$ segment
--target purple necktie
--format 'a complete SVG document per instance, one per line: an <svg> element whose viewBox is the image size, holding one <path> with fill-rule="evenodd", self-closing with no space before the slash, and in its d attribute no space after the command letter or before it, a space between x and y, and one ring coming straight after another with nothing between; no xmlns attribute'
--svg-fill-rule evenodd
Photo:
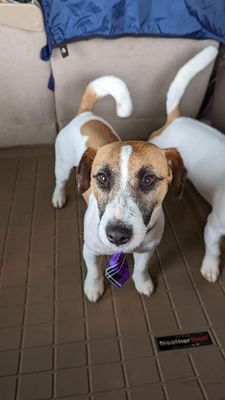
<svg viewBox="0 0 225 400"><path fill-rule="evenodd" d="M109 265L105 270L105 275L108 280L115 286L119 288L129 279L129 271L127 262L124 253L120 252L115 252L111 257L109 261Z"/></svg>

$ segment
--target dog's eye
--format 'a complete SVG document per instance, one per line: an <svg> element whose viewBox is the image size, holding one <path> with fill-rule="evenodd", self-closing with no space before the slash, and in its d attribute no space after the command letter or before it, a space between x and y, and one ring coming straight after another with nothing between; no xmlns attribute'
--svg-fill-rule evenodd
<svg viewBox="0 0 225 400"><path fill-rule="evenodd" d="M140 181L140 184L143 189L147 189L151 187L150 186L154 183L155 179L155 177L149 174L147 174L143 176Z"/></svg>
<svg viewBox="0 0 225 400"><path fill-rule="evenodd" d="M110 182L109 178L106 173L100 172L102 173L97 174L96 178L97 182L101 185L100 186L104 187L108 187Z"/></svg>

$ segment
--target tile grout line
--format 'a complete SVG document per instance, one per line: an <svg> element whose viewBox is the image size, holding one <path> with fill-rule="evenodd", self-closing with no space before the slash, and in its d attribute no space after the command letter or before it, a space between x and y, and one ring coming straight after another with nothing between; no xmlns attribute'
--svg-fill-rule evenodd
<svg viewBox="0 0 225 400"><path fill-rule="evenodd" d="M196 382L196 379L192 378L183 378L185 379L176 380L172 380L168 381L169 383L184 382ZM134 386L132 386L132 389L140 388L144 387L148 387L150 385L147 383L143 384L139 384ZM100 390L102 391L97 391L94 393L92 394L97 395L101 395L109 393L109 391L107 390ZM70 395L57 398L59 400L67 400L67 399L71 400L71 395ZM73 396L73 400L76 400L76 398L81 399L80 394L75 394L77 395L72 395ZM87 399L90 400L91 398L89 394L83 394L85 400ZM113 389L113 392L117 392L121 391L121 388L116 388L118 389ZM57 399L51 397L49 400L56 400ZM171 398L168 397L168 400L171 400ZM156 400L155 398L153 399L148 399L151 400ZM43 399L43 400L47 400L47 399ZM117 399L112 399L115 400ZM223 400L225 399L220 399Z"/></svg>
<svg viewBox="0 0 225 400"><path fill-rule="evenodd" d="M113 308L114 319L116 323L116 329L118 340L120 357L121 367L122 365L123 377L124 381L126 390L126 396L127 400L129 400L131 399L130 395L129 386L129 382L128 377L125 360L124 352L122 342L122 335L120 329L118 317L118 313L115 296L113 296L112 289L112 287L110 287L111 295L112 306Z"/></svg>
<svg viewBox="0 0 225 400"><path fill-rule="evenodd" d="M142 308L144 312L144 316L149 334L149 337L150 341L153 351L154 357L156 364L160 380L160 384L165 398L165 400L169 400L169 395L165 385L165 381L158 357L157 352L156 345L155 341L153 337L153 332L151 326L151 325L147 311L145 302L143 296L144 295L139 295L141 300Z"/></svg>
<svg viewBox="0 0 225 400"><path fill-rule="evenodd" d="M0 350L0 354L6 352L15 352L15 351L19 353L23 352L24 349L51 348L53 349L58 346L58 344L56 345L44 344L42 345L37 345L19 348L13 348ZM72 344L80 344L84 343L85 345L89 344L89 341L85 341L79 340L81 341L61 342L59 343L60 347L61 345ZM114 339L118 340L122 339L122 336L115 336L104 338L110 340ZM137 357L133 357L128 360L132 360L144 358L148 358L150 356L139 356ZM90 363L90 366L97 365L103 365L106 363L104 362L99 362L97 363ZM215 349L222 351L222 345L218 345L218 347L215 343ZM90 342L96 342L100 342L101 338L97 339L95 339ZM114 364L117 361L111 361L110 363ZM214 335L213 329L209 328L213 334ZM153 358L157 358L157 356L152 356ZM38 327L41 324L37 324ZM60 368L63 369L65 368Z"/></svg>
<svg viewBox="0 0 225 400"><path fill-rule="evenodd" d="M89 335L88 320L87 316L88 316L86 303L85 298L84 292L82 289L83 307L84 322L85 330L85 342L86 354L88 378L89 395L90 397L92 392L93 394L93 385L91 369L91 361L90 346L89 344L90 340ZM78 225L77 227L78 229L79 252L79 256L81 275L81 281L83 285L84 279L84 267L82 255L83 237L83 228L80 223L80 215L81 211L79 203L79 196L76 190L75 193L75 211L77 219Z"/></svg>
<svg viewBox="0 0 225 400"><path fill-rule="evenodd" d="M23 376L28 376L36 374L49 373L55 373L59 371L66 371L83 368L88 371L88 366L80 365L75 367L73 366L58 368L52 371L52 368L41 369L27 372L19 373L15 373L3 375L0 376L0 380L2 378L8 378L12 377L19 378ZM162 386L167 383L171 383L182 382L187 381L185 382L194 381L200 376L196 371L196 376L192 377L187 377L168 379L167 381L163 380L163 379L158 382L150 383L142 383L134 385L130 387L123 388L119 387L119 388L108 389L97 391L97 393L100 392L104 392L113 391L129 390L134 387L139 386L146 386L158 384ZM91 366L108 365L117 365L119 361L113 361L113 362L98 364L94 364ZM90 395L96 394L96 392L93 391L86 394L88 396L92 396ZM155 358L154 356L150 357L149 356L145 358L151 358L155 360L157 363L157 355ZM132 359L129 359L129 361L138 359L136 358ZM192 355L189 353L188 355L186 352L187 356ZM78 397L81 394L77 394Z"/></svg>
<svg viewBox="0 0 225 400"><path fill-rule="evenodd" d="M5 269L4 266L4 261L6 253L6 250L9 232L10 224L15 197L15 196L18 180L20 165L20 164L19 160L17 160L16 171L15 179L14 180L13 189L10 201L10 205L8 215L6 227L6 231L4 237L4 241L3 246L1 259L0 266L0 283L2 283L3 274ZM18 384L18 380L16 378L16 384L14 392L14 395L16 395L17 388ZM18 360L17 370L18 372L19 358Z"/></svg>
<svg viewBox="0 0 225 400"><path fill-rule="evenodd" d="M205 390L204 386L201 381L199 372L198 371L193 359L192 354L189 353L188 356L191 366L195 375L201 391L203 395L205 400L209 400L208 396Z"/></svg>
<svg viewBox="0 0 225 400"><path fill-rule="evenodd" d="M178 328L180 330L182 330L182 326L178 316L174 302L172 296L171 292L171 288L169 286L165 275L163 266L158 248L156 248L156 252L158 260L160 267L161 272L163 277L164 284L166 288L166 292L170 302L171 308L172 311Z"/></svg>
<svg viewBox="0 0 225 400"><path fill-rule="evenodd" d="M12 195L10 200L10 204L7 221L6 230L4 238L4 242L3 246L1 259L0 266L0 281L2 281L3 273L5 268L4 267L4 260L6 253L6 249L9 232L10 222L12 214L13 207L15 198L16 189L18 181L19 172L20 166L20 162L17 160L16 176L15 177L13 187Z"/></svg>
<svg viewBox="0 0 225 400"><path fill-rule="evenodd" d="M57 295L57 276L56 272L57 256L57 221L58 223L57 216L57 212L55 208L54 211L54 251L53 262L54 266L53 271L53 283L54 281L53 288L53 322L54 320L53 329L53 341L54 345L52 355L52 360L53 370L56 370L57 368L56 346L56 327L57 307L56 297ZM57 389L56 386L56 376L54 372L53 373L52 390L53 396L56 396Z"/></svg>
<svg viewBox="0 0 225 400"><path fill-rule="evenodd" d="M29 280L30 267L31 259L31 253L33 234L34 216L34 212L36 203L36 199L38 184L38 161L36 158L35 167L35 178L33 190L32 208L31 212L30 229L29 239L28 256L27 264L26 279L26 286L28 286L27 284ZM26 308L28 293L28 288L25 289L24 303L25 307L23 313L22 321L21 322L21 326L24 326L24 322L26 319L27 308ZM17 379L17 382L15 394L15 399L19 399L19 388L20 384ZM20 374L21 371L21 366L22 368L21 359L22 352L19 353L18 366L18 370ZM23 346L24 334L24 330L22 329L21 333L20 344L19 348L21 349Z"/></svg>
<svg viewBox="0 0 225 400"><path fill-rule="evenodd" d="M213 335L216 340L217 344L216 342L217 345L216 347L221 353L223 358L225 359L225 352L224 347L220 342L219 338L218 338L213 326L213 324L210 329Z"/></svg>
<svg viewBox="0 0 225 400"><path fill-rule="evenodd" d="M0 331L6 329L13 329L20 328L24 330L27 327L37 327L41 325L51 325L53 328L55 324L56 326L58 322L53 323L45 322L40 323L36 323L19 325L8 325L0 328ZM101 340L99 338L95 338L91 340L88 338L89 339L81 340L75 340L68 343L83 343L88 344L93 341L97 342ZM44 344L39 344L41 345L37 345L29 346L29 348L35 348L40 347L38 348L47 347L54 347L54 345ZM76 319L68 319L64 320L60 320L59 322L74 322L78 320ZM115 338L119 340L120 338L121 340L122 336L118 335L114 336L110 336L106 339L111 339ZM214 343L220 351L222 346L223 347L220 343ZM213 325L210 323L207 325L212 332L213 332ZM16 350L16 348L10 348L6 351L12 351ZM23 350L28 347L27 346L25 347L21 347L21 350ZM60 342L60 344L65 344L68 342ZM6 350L0 350L0 354L5 351ZM47 303L43 303L40 305L44 305ZM143 315L145 316L146 314L144 311ZM85 319L83 321L85 324ZM26 308L25 306L24 309Z"/></svg>

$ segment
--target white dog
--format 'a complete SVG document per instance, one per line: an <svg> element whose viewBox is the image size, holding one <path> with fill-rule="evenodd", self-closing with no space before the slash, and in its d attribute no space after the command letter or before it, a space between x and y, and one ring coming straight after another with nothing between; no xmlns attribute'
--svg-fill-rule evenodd
<svg viewBox="0 0 225 400"><path fill-rule="evenodd" d="M153 290L153 284L148 272L148 262L156 246L160 242L164 227L164 216L162 208L162 202L168 190L168 184L172 181L177 197L181 193L184 181L185 171L183 164L178 152L174 149L161 150L156 146L145 141L133 141L121 142L119 138L108 123L91 112L96 100L106 95L112 95L116 102L118 115L122 117L128 116L132 109L131 99L127 88L121 80L112 76L106 76L95 80L89 84L82 98L78 114L59 134L56 141L56 162L55 167L56 185L52 200L54 207L62 207L66 201L65 190L65 185L72 167L78 165L77 174L78 186L88 204L84 220L84 239L83 254L87 268L87 274L83 290L90 301L96 301L102 294L104 289L102 274L97 267L97 256L114 253L118 251L134 253L134 270L132 275L136 288L139 292L149 296Z"/></svg>
<svg viewBox="0 0 225 400"><path fill-rule="evenodd" d="M214 47L210 46L199 53L181 68L171 85L167 94L167 122L162 128L150 135L149 141L163 148L169 146L173 146L177 148L181 155L187 170L187 176L201 194L212 206L212 210L208 217L207 223L204 230L205 249L205 253L201 268L201 274L210 282L215 282L219 275L220 238L225 234L225 136L217 130L207 125L196 120L184 117L180 117L180 113L178 105L186 87L192 77L208 65L217 56L217 51Z"/></svg>

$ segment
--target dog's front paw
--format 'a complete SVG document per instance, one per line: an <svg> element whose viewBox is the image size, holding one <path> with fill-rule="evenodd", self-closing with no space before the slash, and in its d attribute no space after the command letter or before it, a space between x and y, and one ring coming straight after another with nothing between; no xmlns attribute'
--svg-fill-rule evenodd
<svg viewBox="0 0 225 400"><path fill-rule="evenodd" d="M219 276L220 271L219 270L218 264L213 260L205 258L203 261L200 272L201 272L202 276L209 282L211 283L215 283L217 280Z"/></svg>
<svg viewBox="0 0 225 400"><path fill-rule="evenodd" d="M88 300L92 302L96 302L102 295L104 291L104 288L103 277L101 277L97 279L91 279L87 277L85 280L84 285L84 290L86 297L87 295Z"/></svg>
<svg viewBox="0 0 225 400"><path fill-rule="evenodd" d="M55 208L62 208L64 205L66 201L66 198L65 189L60 189L55 188L52 199L52 203Z"/></svg>
<svg viewBox="0 0 225 400"><path fill-rule="evenodd" d="M133 274L133 276L132 276L135 286L136 290L141 294L143 294L149 297L153 293L154 289L154 285L149 275L148 277L138 274Z"/></svg>

